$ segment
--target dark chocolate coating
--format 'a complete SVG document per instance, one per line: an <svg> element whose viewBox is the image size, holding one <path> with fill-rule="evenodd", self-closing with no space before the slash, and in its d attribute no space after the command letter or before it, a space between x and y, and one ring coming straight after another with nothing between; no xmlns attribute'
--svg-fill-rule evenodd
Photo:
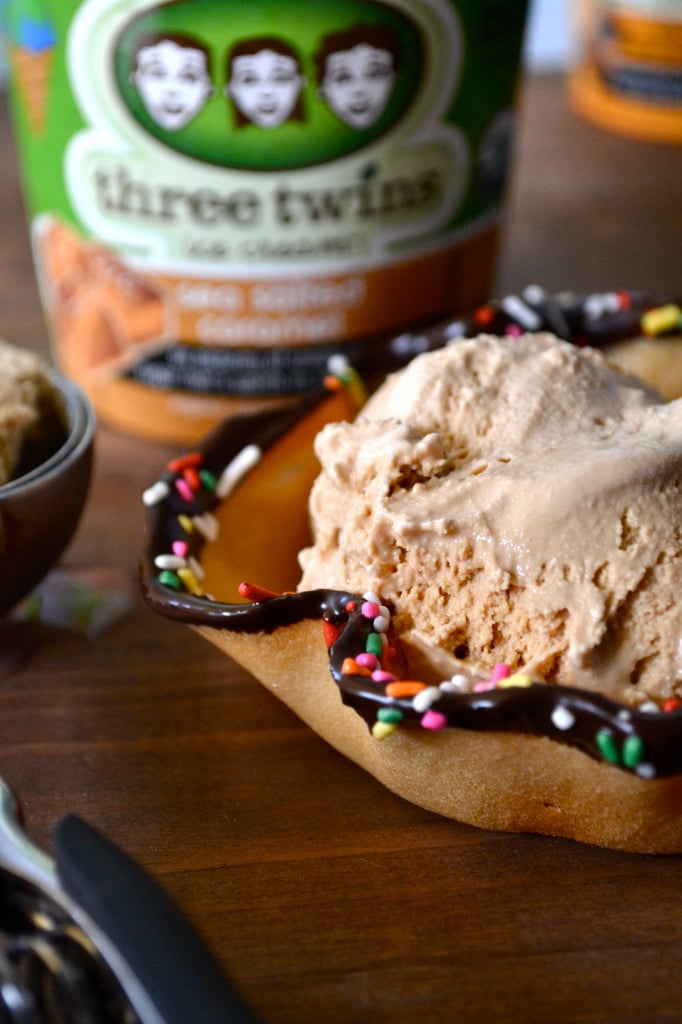
<svg viewBox="0 0 682 1024"><path fill-rule="evenodd" d="M682 773L682 709L669 711L636 710L586 690L538 682L527 687L513 686L477 692L442 692L433 709L445 716L448 728L530 734L574 747L599 760L605 760L649 779ZM361 615L362 597L336 591L319 590L273 597L250 604L227 604L167 587L159 581L153 558L168 551L178 533L177 514L197 515L215 506L218 500L210 491L197 492L193 505L182 501L173 488L174 474L169 471L161 477L171 485L169 498L148 510L147 523L149 543L142 569L142 587L146 601L156 612L182 622L247 633L269 632L308 619L326 621L340 628L340 634L330 648L330 671L345 701L371 725L383 708L399 712L405 725L419 727L423 713L414 709L412 699L387 696L384 685L362 675L342 673L343 661L363 651L373 625ZM568 329L572 342L592 344L638 334L641 313L658 302L631 291L627 308L592 316L585 314L586 298L538 296L532 308L545 318L545 329ZM246 444L257 444L264 452L327 393L323 389L303 398L296 407L230 419L213 432L200 447L204 466L218 475ZM440 348L451 335L449 322L387 344L384 354L387 368L421 350ZM492 318L484 327L472 318L466 321L466 333L502 333L513 320L495 304L491 304ZM203 541L196 531L190 536L183 535L196 558ZM558 711L572 723L561 729L552 716Z"/></svg>

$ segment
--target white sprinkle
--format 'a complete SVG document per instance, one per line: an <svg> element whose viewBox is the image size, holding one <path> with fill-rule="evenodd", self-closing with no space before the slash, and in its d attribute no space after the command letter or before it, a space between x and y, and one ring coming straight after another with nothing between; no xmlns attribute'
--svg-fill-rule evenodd
<svg viewBox="0 0 682 1024"><path fill-rule="evenodd" d="M652 701L644 701L638 708L639 711L647 713L660 713L662 709L660 707L656 702Z"/></svg>
<svg viewBox="0 0 682 1024"><path fill-rule="evenodd" d="M531 284L524 288L522 294L524 299L529 303L533 305L538 304L544 301L547 294L544 288L537 284Z"/></svg>
<svg viewBox="0 0 682 1024"><path fill-rule="evenodd" d="M433 704L441 698L442 694L438 686L430 686L415 695L412 702L413 708L418 712L423 712L429 710Z"/></svg>
<svg viewBox="0 0 682 1024"><path fill-rule="evenodd" d="M461 321L453 321L444 328L444 337L450 341L462 338L466 335L467 325L465 322L460 320Z"/></svg>
<svg viewBox="0 0 682 1024"><path fill-rule="evenodd" d="M428 338L424 335L417 335L413 337L413 350L414 354L418 354L427 351L429 347Z"/></svg>
<svg viewBox="0 0 682 1024"><path fill-rule="evenodd" d="M382 604L378 601L380 609L380 615L389 619L390 621L390 612L387 606Z"/></svg>
<svg viewBox="0 0 682 1024"><path fill-rule="evenodd" d="M350 365L348 359L342 354L338 353L329 357L327 364L327 369L329 373L335 376L341 376L349 371Z"/></svg>
<svg viewBox="0 0 682 1024"><path fill-rule="evenodd" d="M373 621L373 627L377 633L384 633L388 629L389 623L389 619L382 615L378 615Z"/></svg>
<svg viewBox="0 0 682 1024"><path fill-rule="evenodd" d="M619 720L626 722L630 721L632 718L632 713L630 709L622 709L618 712L617 716Z"/></svg>
<svg viewBox="0 0 682 1024"><path fill-rule="evenodd" d="M588 296L584 303L584 311L587 316L593 318L600 318L607 310L607 306L604 295L600 293L595 293Z"/></svg>
<svg viewBox="0 0 682 1024"><path fill-rule="evenodd" d="M643 762L638 765L635 770L637 775L645 779L650 779L654 778L656 774L656 770L654 765L647 762Z"/></svg>
<svg viewBox="0 0 682 1024"><path fill-rule="evenodd" d="M195 557L190 557L188 560L188 566L198 580L204 579L206 574L202 566Z"/></svg>
<svg viewBox="0 0 682 1024"><path fill-rule="evenodd" d="M541 317L529 306L521 299L518 296L510 295L502 299L500 305L504 311L518 322L520 326L530 330L538 330L542 323Z"/></svg>
<svg viewBox="0 0 682 1024"><path fill-rule="evenodd" d="M182 557L170 554L162 554L155 557L154 563L157 568L165 570L176 570L187 566L187 561Z"/></svg>
<svg viewBox="0 0 682 1024"><path fill-rule="evenodd" d="M394 354L400 357L411 357L427 350L429 346L428 339L423 335L417 335L405 333L398 336L391 341L391 349Z"/></svg>
<svg viewBox="0 0 682 1024"><path fill-rule="evenodd" d="M381 607L380 599L378 595L374 592L371 592L363 594L363 601L377 604Z"/></svg>
<svg viewBox="0 0 682 1024"><path fill-rule="evenodd" d="M391 347L397 355L409 354L411 350L412 335L408 333L405 333L395 337L391 343Z"/></svg>
<svg viewBox="0 0 682 1024"><path fill-rule="evenodd" d="M576 720L575 716L569 709L562 705L558 705L553 711L551 717L552 722L556 728L562 731L566 731L572 728L575 724Z"/></svg>
<svg viewBox="0 0 682 1024"><path fill-rule="evenodd" d="M144 505L150 507L160 503L167 498L170 493L170 488L167 482L160 480L151 485L148 489L144 491L142 498Z"/></svg>
<svg viewBox="0 0 682 1024"><path fill-rule="evenodd" d="M217 483L216 490L218 498L225 498L236 486L241 480L260 460L262 456L262 450L255 444L249 444L225 467Z"/></svg>
<svg viewBox="0 0 682 1024"><path fill-rule="evenodd" d="M219 525L217 519L209 512L204 512L203 514L192 517L192 522L197 530L206 541L213 542L217 539L219 532Z"/></svg>
<svg viewBox="0 0 682 1024"><path fill-rule="evenodd" d="M470 685L470 680L464 674L458 673L453 675L450 679L445 681L440 684L442 690L449 692L468 692Z"/></svg>

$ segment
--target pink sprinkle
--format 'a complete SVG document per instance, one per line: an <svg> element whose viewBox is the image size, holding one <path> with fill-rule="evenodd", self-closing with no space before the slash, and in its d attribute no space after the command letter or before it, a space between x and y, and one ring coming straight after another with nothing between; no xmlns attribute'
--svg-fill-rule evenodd
<svg viewBox="0 0 682 1024"><path fill-rule="evenodd" d="M184 558L188 554L189 550L188 544L184 541L180 540L175 540L172 545L172 551L176 556Z"/></svg>
<svg viewBox="0 0 682 1024"><path fill-rule="evenodd" d="M193 499L193 493L191 488L185 479L179 477L175 482L176 489L181 498L186 502L190 503Z"/></svg>
<svg viewBox="0 0 682 1024"><path fill-rule="evenodd" d="M421 719L421 726L432 731L438 731L444 729L447 724L447 720L445 715L437 711L430 710L425 713Z"/></svg>
<svg viewBox="0 0 682 1024"><path fill-rule="evenodd" d="M396 681L397 677L389 672L379 669L373 671L371 677L372 681L380 683L386 683Z"/></svg>
<svg viewBox="0 0 682 1024"><path fill-rule="evenodd" d="M376 669L379 663L377 658L374 654L367 652L360 652L355 659L357 664L365 668L372 670Z"/></svg>
<svg viewBox="0 0 682 1024"><path fill-rule="evenodd" d="M497 685L495 681L491 680L484 680L476 683L473 688L474 692L483 692L495 689Z"/></svg>
<svg viewBox="0 0 682 1024"><path fill-rule="evenodd" d="M511 324L506 326L504 332L506 336L517 338L522 336L523 331L519 325L515 324Z"/></svg>
<svg viewBox="0 0 682 1024"><path fill-rule="evenodd" d="M497 682L502 679L508 678L511 674L511 670L510 666L504 663L498 663L493 668L491 676L491 682Z"/></svg>
<svg viewBox="0 0 682 1024"><path fill-rule="evenodd" d="M362 604L361 608L361 612L363 616L369 619L373 619L380 615L380 606L375 602L367 601Z"/></svg>

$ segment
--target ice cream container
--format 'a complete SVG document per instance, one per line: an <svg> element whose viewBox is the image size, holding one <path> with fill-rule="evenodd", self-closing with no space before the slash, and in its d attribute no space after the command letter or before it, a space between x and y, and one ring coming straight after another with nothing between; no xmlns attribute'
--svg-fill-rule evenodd
<svg viewBox="0 0 682 1024"><path fill-rule="evenodd" d="M682 144L682 0L581 0L577 30L579 58L569 77L570 96L575 109L589 120L614 132L646 140Z"/></svg>
<svg viewBox="0 0 682 1024"><path fill-rule="evenodd" d="M89 392L101 419L145 437L189 443L227 415L283 404L319 384L330 356L341 354L363 369L380 366L382 338L473 308L490 294L509 171L526 9L525 0L327 0L249 0L4 0L3 25L10 65L13 113L39 284L58 364Z"/></svg>

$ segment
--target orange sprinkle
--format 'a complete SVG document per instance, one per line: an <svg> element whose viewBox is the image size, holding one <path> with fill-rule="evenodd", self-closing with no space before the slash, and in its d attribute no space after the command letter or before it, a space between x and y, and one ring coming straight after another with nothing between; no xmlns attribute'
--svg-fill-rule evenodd
<svg viewBox="0 0 682 1024"><path fill-rule="evenodd" d="M385 689L386 695L397 698L404 697L411 697L427 688L425 683L414 681L398 681L387 684Z"/></svg>
<svg viewBox="0 0 682 1024"><path fill-rule="evenodd" d="M489 306L483 306L474 312L474 319L476 323L482 326L488 326L493 321L495 313L493 309Z"/></svg>
<svg viewBox="0 0 682 1024"><path fill-rule="evenodd" d="M341 668L342 675L358 675L367 677L371 677L371 671L363 666L358 665L355 659L349 657L344 659Z"/></svg>
<svg viewBox="0 0 682 1024"><path fill-rule="evenodd" d="M194 492L198 492L201 487L201 480L196 468L193 466L188 466L183 471L183 477L187 483Z"/></svg>
<svg viewBox="0 0 682 1024"><path fill-rule="evenodd" d="M199 452L191 452L173 459L166 464L169 471L179 473L190 466L195 467L200 465L203 461L203 455Z"/></svg>
<svg viewBox="0 0 682 1024"><path fill-rule="evenodd" d="M333 392L337 392L341 390L343 386L342 382L338 378L331 375L329 375L324 378L324 385L326 389Z"/></svg>
<svg viewBox="0 0 682 1024"><path fill-rule="evenodd" d="M342 630L340 626L336 625L325 620L322 623L325 643L328 648L334 644L338 638Z"/></svg>
<svg viewBox="0 0 682 1024"><path fill-rule="evenodd" d="M239 585L238 590L239 596L252 602L257 602L270 599L279 596L274 592L245 581Z"/></svg>
<svg viewBox="0 0 682 1024"><path fill-rule="evenodd" d="M662 708L664 712L668 712L676 710L682 706L682 701L677 698L668 698L663 702Z"/></svg>

